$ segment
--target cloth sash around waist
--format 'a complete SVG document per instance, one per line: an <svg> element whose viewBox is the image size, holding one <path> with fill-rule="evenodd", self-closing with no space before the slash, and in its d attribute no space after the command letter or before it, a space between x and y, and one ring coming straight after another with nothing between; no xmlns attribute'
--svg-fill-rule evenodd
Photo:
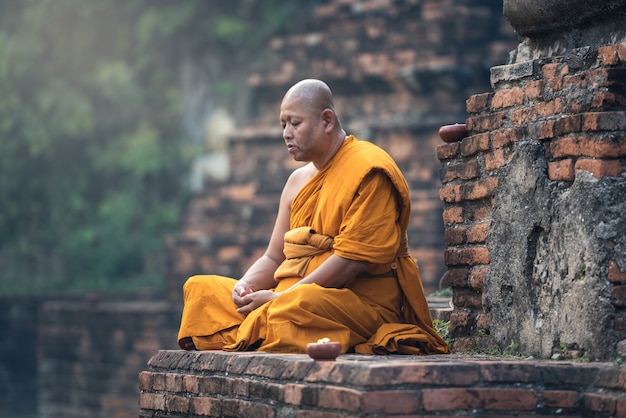
<svg viewBox="0 0 626 418"><path fill-rule="evenodd" d="M277 269L274 275L276 281L286 278L293 277L298 277L303 278L306 272L310 262L314 256L333 250L334 238L317 232L308 226L304 226L287 231L284 236L284 247L283 251L286 258ZM404 257L408 256L408 247L406 234L404 234L401 240L396 257ZM383 277L389 275L391 271L380 274L372 275L372 277ZM396 266L392 262L392 270Z"/></svg>

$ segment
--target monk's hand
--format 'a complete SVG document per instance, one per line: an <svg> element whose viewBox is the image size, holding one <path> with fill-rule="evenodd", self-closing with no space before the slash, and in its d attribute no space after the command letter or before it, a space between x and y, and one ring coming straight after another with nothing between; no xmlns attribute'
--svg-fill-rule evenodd
<svg viewBox="0 0 626 418"><path fill-rule="evenodd" d="M238 281L235 285L233 289L232 296L233 301L237 307L241 307L245 305L250 302L244 301L244 297L254 292L254 290L246 283L242 281Z"/></svg>
<svg viewBox="0 0 626 418"><path fill-rule="evenodd" d="M281 293L268 290L261 290L249 294L241 298L244 304L237 309L237 312L245 316L246 316L255 309L272 300L278 297Z"/></svg>

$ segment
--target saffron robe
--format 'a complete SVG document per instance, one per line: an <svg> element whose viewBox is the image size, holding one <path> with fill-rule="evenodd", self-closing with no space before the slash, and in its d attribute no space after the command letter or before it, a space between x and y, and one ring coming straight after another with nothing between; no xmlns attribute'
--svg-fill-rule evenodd
<svg viewBox="0 0 626 418"><path fill-rule="evenodd" d="M408 253L406 233L410 215L410 201L408 185L396 164L386 152L371 143L348 136L334 157L305 185L292 202L290 210L290 230L285 235L285 260L275 272L276 291L283 291L314 270L333 254L349 259L370 262L368 269L343 288L325 288L315 284L300 285L259 307L245 317L237 312L232 299L232 290L237 280L220 276L193 276L184 285L184 307L178 338L192 337L196 349L253 350L303 353L308 343L325 337L342 344L342 352L420 354L449 352L447 344L433 328L430 312L425 298L417 264Z"/></svg>

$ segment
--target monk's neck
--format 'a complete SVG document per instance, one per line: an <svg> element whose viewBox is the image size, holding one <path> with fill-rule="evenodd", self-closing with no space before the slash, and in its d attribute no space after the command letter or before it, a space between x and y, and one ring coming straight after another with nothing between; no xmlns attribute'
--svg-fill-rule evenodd
<svg viewBox="0 0 626 418"><path fill-rule="evenodd" d="M317 169L318 171L325 167L333 158L338 152L345 141L347 137L344 131L342 131L341 135L337 137L325 159L319 163L313 162L313 164Z"/></svg>

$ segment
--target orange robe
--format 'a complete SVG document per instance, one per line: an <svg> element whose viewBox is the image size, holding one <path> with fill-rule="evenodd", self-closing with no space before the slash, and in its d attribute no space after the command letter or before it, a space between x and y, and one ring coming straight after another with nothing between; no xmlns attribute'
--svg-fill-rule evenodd
<svg viewBox="0 0 626 418"><path fill-rule="evenodd" d="M179 338L192 337L197 349L252 350L304 353L307 343L326 338L342 343L342 352L420 354L449 352L447 344L433 328L429 309L423 291L418 266L408 253L406 234L410 213L410 200L408 186L398 167L388 154L374 144L349 136L333 159L306 184L292 202L290 216L290 230L285 235L285 254L287 258L279 267L275 275L277 292L286 289L314 270L333 254L349 259L370 262L368 269L344 288L325 288L315 284L300 285L258 308L245 317L237 313L231 295L236 280L219 276L193 276L184 286L184 306Z"/></svg>

